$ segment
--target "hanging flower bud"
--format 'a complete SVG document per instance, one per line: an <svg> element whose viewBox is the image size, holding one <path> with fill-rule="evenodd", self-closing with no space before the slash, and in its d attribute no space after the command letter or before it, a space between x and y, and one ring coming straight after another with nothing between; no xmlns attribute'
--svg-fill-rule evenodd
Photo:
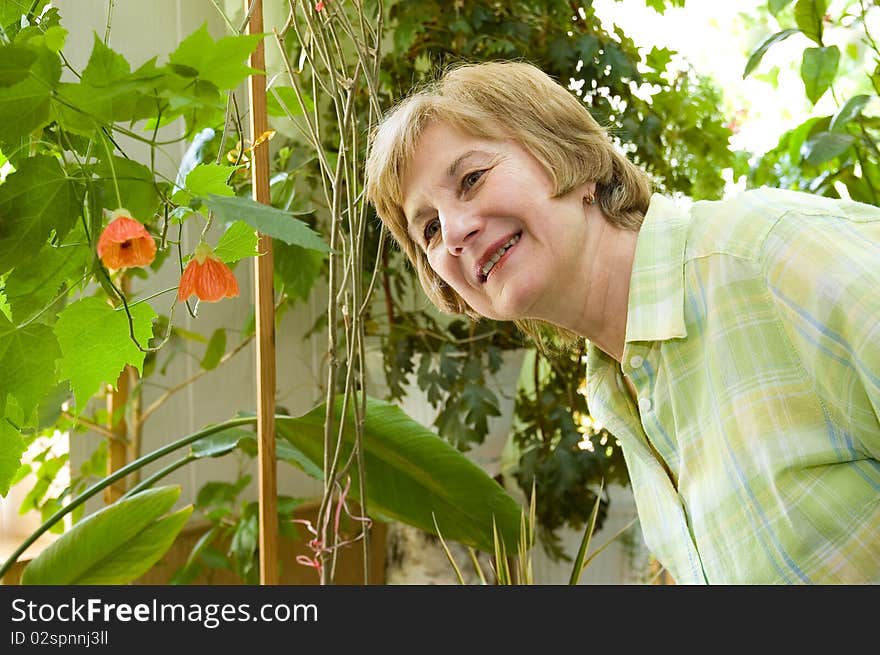
<svg viewBox="0 0 880 655"><path fill-rule="evenodd" d="M202 242L196 248L190 261L182 274L178 290L178 300L182 302L194 294L201 300L207 302L216 302L226 297L235 297L239 295L239 289L237 281L230 268L216 256L210 246Z"/></svg>
<svg viewBox="0 0 880 655"><path fill-rule="evenodd" d="M321 12L324 8L325 4L323 0L321 0L315 4L315 11L317 12Z"/></svg>
<svg viewBox="0 0 880 655"><path fill-rule="evenodd" d="M142 223L132 218L127 210L121 208L111 213L111 220L100 236L97 247L98 255L107 268L116 269L145 266L151 264L155 258L157 247L155 242Z"/></svg>

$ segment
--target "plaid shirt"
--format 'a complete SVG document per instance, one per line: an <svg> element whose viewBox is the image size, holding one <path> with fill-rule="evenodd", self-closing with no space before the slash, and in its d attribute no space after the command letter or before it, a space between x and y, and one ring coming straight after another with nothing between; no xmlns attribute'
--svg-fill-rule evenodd
<svg viewBox="0 0 880 655"><path fill-rule="evenodd" d="M880 207L787 191L761 188L721 202L700 201L685 212L663 196L654 194L638 239L629 299L625 349L621 365L591 344L587 367L587 396L592 416L618 438L626 460L646 544L679 584L880 583L880 216ZM639 401L633 402L621 373L631 378Z"/></svg>

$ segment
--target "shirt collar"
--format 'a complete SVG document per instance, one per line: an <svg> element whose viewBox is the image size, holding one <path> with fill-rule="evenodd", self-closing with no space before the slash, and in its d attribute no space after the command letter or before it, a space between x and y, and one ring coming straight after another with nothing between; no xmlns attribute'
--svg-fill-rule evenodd
<svg viewBox="0 0 880 655"><path fill-rule="evenodd" d="M655 193L652 197L638 236L629 293L626 333L626 342L662 340L685 337L687 333L684 318L684 260L689 218L688 214L666 197Z"/></svg>

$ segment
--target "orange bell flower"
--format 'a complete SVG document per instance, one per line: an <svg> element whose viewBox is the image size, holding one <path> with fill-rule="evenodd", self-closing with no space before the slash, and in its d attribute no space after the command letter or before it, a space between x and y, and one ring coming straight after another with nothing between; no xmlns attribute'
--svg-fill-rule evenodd
<svg viewBox="0 0 880 655"><path fill-rule="evenodd" d="M111 220L100 236L97 247L98 255L107 268L116 269L144 266L151 264L155 258L157 247L153 238L147 231L143 224L132 218L127 210L119 208L111 214Z"/></svg>
<svg viewBox="0 0 880 655"><path fill-rule="evenodd" d="M216 302L226 297L235 297L239 295L239 289L237 281L230 268L216 256L210 246L202 242L196 248L190 261L182 274L178 290L178 301L184 301L194 294L202 301L211 302Z"/></svg>

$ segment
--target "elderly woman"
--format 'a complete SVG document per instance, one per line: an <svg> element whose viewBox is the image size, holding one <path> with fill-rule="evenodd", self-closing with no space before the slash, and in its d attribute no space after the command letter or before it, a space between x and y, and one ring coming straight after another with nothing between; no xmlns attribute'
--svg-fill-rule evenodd
<svg viewBox="0 0 880 655"><path fill-rule="evenodd" d="M620 153L580 100L534 66L513 61L451 67L436 83L409 96L389 112L373 135L367 169L367 193L379 216L412 263L428 296L442 311L512 321L535 338L547 327L565 338L588 340L587 388L590 413L619 438L625 458L647 546L680 584L879 583L880 575L880 208L772 188L748 191L726 200L695 202L687 211L652 190L646 174Z"/></svg>

